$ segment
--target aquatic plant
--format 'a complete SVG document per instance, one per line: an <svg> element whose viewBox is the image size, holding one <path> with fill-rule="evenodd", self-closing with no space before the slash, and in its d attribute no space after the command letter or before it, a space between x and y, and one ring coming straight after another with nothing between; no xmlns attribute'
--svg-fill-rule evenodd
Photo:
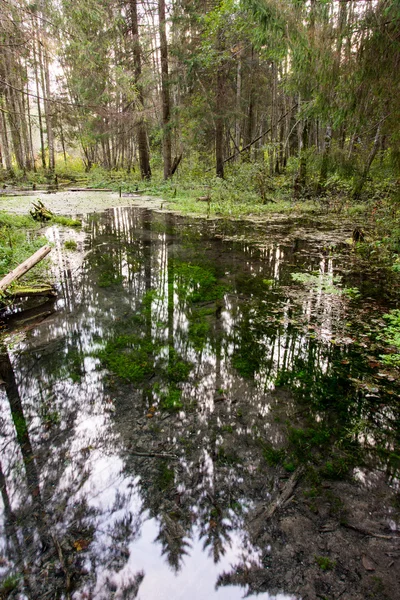
<svg viewBox="0 0 400 600"><path fill-rule="evenodd" d="M64 243L64 247L69 250L76 250L77 248L77 242L74 240L66 240Z"/></svg>
<svg viewBox="0 0 400 600"><path fill-rule="evenodd" d="M328 557L315 555L315 560L318 566L324 571L332 570L334 569L336 565L336 561L333 560Z"/></svg>
<svg viewBox="0 0 400 600"><path fill-rule="evenodd" d="M308 287L314 291L321 291L326 294L337 295L345 295L354 298L359 296L359 291L355 288L345 288L341 287L342 281L342 276L328 273L291 273L291 276L294 281L301 283Z"/></svg>

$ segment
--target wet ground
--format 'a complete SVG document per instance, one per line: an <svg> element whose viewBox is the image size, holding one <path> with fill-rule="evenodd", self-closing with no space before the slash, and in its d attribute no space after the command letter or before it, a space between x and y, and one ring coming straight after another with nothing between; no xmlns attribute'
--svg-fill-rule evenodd
<svg viewBox="0 0 400 600"><path fill-rule="evenodd" d="M118 192L113 193L100 191L92 192L78 192L62 191L54 192L38 191L29 195L5 196L0 196L0 210L5 210L20 214L27 214L32 207L32 201L39 199L44 203L47 208L56 214L68 215L85 214L99 212L111 207L141 205L156 209L160 207L164 200L150 196L134 195L128 197L124 196L120 197Z"/></svg>
<svg viewBox="0 0 400 600"><path fill-rule="evenodd" d="M351 233L345 225L329 231L327 224L306 220L299 223L286 217L267 224L185 218L144 209L118 207L84 217L82 231L49 228L47 235L54 244L55 276L59 283L59 299L32 309L31 315L9 320L10 335L1 357L0 434L2 512L0 526L0 597L36 600L48 598L94 599L191 600L252 598L286 600L397 598L400 557L399 512L399 387L397 375L383 366L375 333L385 325L380 316L388 309L384 282L361 273L345 240ZM74 238L78 251L62 249L64 240ZM306 273L312 277L295 282L292 273Z"/></svg>

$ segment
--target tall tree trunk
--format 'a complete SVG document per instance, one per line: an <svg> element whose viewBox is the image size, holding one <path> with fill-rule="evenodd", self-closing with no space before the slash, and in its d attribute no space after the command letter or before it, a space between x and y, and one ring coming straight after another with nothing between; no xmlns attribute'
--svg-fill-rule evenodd
<svg viewBox="0 0 400 600"><path fill-rule="evenodd" d="M22 130L20 123L21 112L15 90L18 86L19 81L15 81L15 70L9 53L6 49L4 53L4 59L3 63L5 70L5 78L9 85L6 88L6 105L9 113L7 114L12 143L16 162L18 166L21 170L25 170L25 162L23 142L21 134Z"/></svg>
<svg viewBox="0 0 400 600"><path fill-rule="evenodd" d="M223 149L224 127L223 116L221 112L223 97L223 76L219 67L217 75L217 82L216 99L217 113L215 119L215 141L216 163L216 176L224 179L224 166Z"/></svg>
<svg viewBox="0 0 400 600"><path fill-rule="evenodd" d="M224 115L223 111L224 99L224 66L222 62L222 58L220 58L217 68L215 102L215 142L216 164L216 176L224 179L224 154L223 150L224 142ZM224 35L220 29L217 33L218 38L217 43L217 48L222 55L223 45L222 36Z"/></svg>
<svg viewBox="0 0 400 600"><path fill-rule="evenodd" d="M358 200L360 196L366 181L372 164L379 149L380 144L381 130L381 121L378 125L373 145L369 154L368 159L360 176L356 181L352 194L353 199Z"/></svg>
<svg viewBox="0 0 400 600"><path fill-rule="evenodd" d="M5 114L2 109L3 105L3 98L0 97L0 141L1 141L3 157L5 166L11 176L13 171L12 167L11 154L9 144L7 129L7 124Z"/></svg>
<svg viewBox="0 0 400 600"><path fill-rule="evenodd" d="M320 174L317 189L317 193L321 193L323 187L326 181L328 173L328 168L330 151L331 147L332 131L331 125L328 125L326 129L324 148L322 159Z"/></svg>
<svg viewBox="0 0 400 600"><path fill-rule="evenodd" d="M41 160L43 169L46 169L46 161L44 139L44 132L43 125L42 112L40 98L40 90L39 75L38 62L36 48L36 44L37 40L34 34L33 43L34 73L35 73L36 88L37 104L38 115L39 129L41 148ZM33 24L34 28L36 26Z"/></svg>
<svg viewBox="0 0 400 600"><path fill-rule="evenodd" d="M168 179L171 175L171 140L170 117L170 94L169 83L168 60L168 51L166 29L165 0L158 0L159 20L160 49L161 63L161 86L162 106L163 128L163 149L164 171L164 180Z"/></svg>
<svg viewBox="0 0 400 600"><path fill-rule="evenodd" d="M51 105L49 101L50 95L50 86L49 67L47 57L45 51L42 50L42 43L39 37L38 52L42 86L44 97L44 104L46 127L47 132L48 150L49 155L48 160L49 162L48 167L50 172L53 173L55 166L54 139L51 110Z"/></svg>
<svg viewBox="0 0 400 600"><path fill-rule="evenodd" d="M242 64L241 57L239 54L237 66L236 91L236 107L235 130L235 148L237 152L240 148L241 128L240 129L241 107L241 100L242 78ZM235 160L239 160L239 154L238 154Z"/></svg>
<svg viewBox="0 0 400 600"><path fill-rule="evenodd" d="M306 152L308 140L308 136L309 124L307 120L304 120L302 124L302 130L300 135L299 144L299 167L298 172L296 176L294 188L294 194L297 199L304 191L306 183L307 177L307 161Z"/></svg>
<svg viewBox="0 0 400 600"><path fill-rule="evenodd" d="M144 108L144 95L142 86L140 80L142 71L141 60L141 51L139 38L137 4L137 0L130 0L131 31L133 39L133 48L134 68L135 80L138 96L139 111L143 112ZM151 179L151 173L150 160L146 125L142 114L140 115L137 127L137 142L138 146L141 175L143 179Z"/></svg>
<svg viewBox="0 0 400 600"><path fill-rule="evenodd" d="M35 161L33 141L32 124L31 114L30 101L30 97L27 93L27 99L26 102L28 122L29 144L29 149L31 157L32 168L35 173L36 171L36 166ZM27 82L27 92L29 91L28 71L26 74Z"/></svg>

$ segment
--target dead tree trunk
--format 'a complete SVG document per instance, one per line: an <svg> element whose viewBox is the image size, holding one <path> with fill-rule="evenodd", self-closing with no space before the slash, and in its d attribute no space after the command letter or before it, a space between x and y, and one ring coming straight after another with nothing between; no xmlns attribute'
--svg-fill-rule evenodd
<svg viewBox="0 0 400 600"><path fill-rule="evenodd" d="M10 286L12 282L20 278L32 268L46 256L51 250L51 246L45 246L41 248L25 261L4 277L0 282L0 292L4 291Z"/></svg>
<svg viewBox="0 0 400 600"><path fill-rule="evenodd" d="M324 149L323 153L320 173L319 180L317 188L317 193L321 192L326 181L328 173L329 158L331 146L332 132L331 125L328 125L326 129Z"/></svg>
<svg viewBox="0 0 400 600"><path fill-rule="evenodd" d="M353 199L358 200L361 194L363 188L365 184L372 164L378 151L380 145L381 129L381 125L382 121L380 121L378 125L372 148L368 157L368 159L360 176L357 180L354 187L352 195Z"/></svg>

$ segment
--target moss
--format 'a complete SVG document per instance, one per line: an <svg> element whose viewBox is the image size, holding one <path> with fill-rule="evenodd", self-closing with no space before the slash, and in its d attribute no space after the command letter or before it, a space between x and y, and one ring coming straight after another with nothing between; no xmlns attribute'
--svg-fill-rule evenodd
<svg viewBox="0 0 400 600"><path fill-rule="evenodd" d="M158 469L157 479L156 484L159 489L165 491L173 485L175 477L174 469L170 466L164 461L160 461Z"/></svg>
<svg viewBox="0 0 400 600"><path fill-rule="evenodd" d="M1 599L9 597L17 588L21 577L19 574L13 574L7 576L1 581L0 586L0 597Z"/></svg>
<svg viewBox="0 0 400 600"><path fill-rule="evenodd" d="M98 354L100 359L105 366L116 375L124 380L136 383L142 382L154 372L154 358L153 356L155 348L152 342L141 339L134 335L122 335L115 338L107 343L105 348Z"/></svg>

